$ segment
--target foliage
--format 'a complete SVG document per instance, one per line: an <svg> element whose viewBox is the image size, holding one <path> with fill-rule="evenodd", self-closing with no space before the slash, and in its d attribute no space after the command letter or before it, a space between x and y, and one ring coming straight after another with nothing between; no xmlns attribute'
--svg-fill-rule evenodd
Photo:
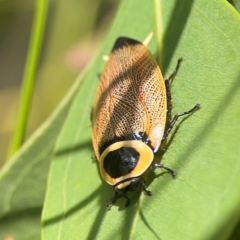
<svg viewBox="0 0 240 240"><path fill-rule="evenodd" d="M38 179L34 173L40 176L47 173L50 159L52 159L49 173L42 220L43 225L42 234L43 239L129 239L228 239L239 220L240 184L239 139L240 97L240 72L239 68L240 58L240 18L238 12L227 2L222 0L151 1L126 0L122 3L115 20L102 48L91 67L81 79L82 83L78 89L79 78L72 92L56 112L54 120L49 120L48 127L39 129L39 135L34 138L15 156L15 160L4 168L0 177L0 190L4 193L0 203L1 222L5 222L5 229L1 228L0 234L12 224L14 217L8 221L2 220L22 212L23 222L29 209L40 209L45 186L45 179ZM131 194L131 203L128 208L124 208L124 200L119 200L109 212L104 207L114 192L101 178L98 169L98 164L91 161L92 154L90 112L98 82L97 75L103 68L102 55L109 53L116 38L122 34L142 41L152 29L156 33L149 47L158 60L165 78L171 74L180 55L185 59L172 86L174 113L188 110L197 103L201 103L202 109L190 117L182 121L168 140L167 150L161 161L178 172L178 178L174 181L169 174L161 174L160 170L150 174L147 181L149 190L153 191L153 197L148 197L138 191ZM40 162L44 167L34 168L34 161ZM33 186L41 189L41 193L36 191ZM29 223L25 218L25 230ZM21 185L22 180L27 183ZM160 154L155 157L159 160Z"/></svg>

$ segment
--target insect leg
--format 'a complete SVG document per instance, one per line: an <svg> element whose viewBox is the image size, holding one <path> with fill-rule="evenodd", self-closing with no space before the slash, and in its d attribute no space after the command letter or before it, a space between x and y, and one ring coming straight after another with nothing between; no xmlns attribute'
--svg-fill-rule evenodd
<svg viewBox="0 0 240 240"><path fill-rule="evenodd" d="M180 67L181 63L183 60L183 59L181 56L178 60L177 65L174 71L170 76L170 77L165 80L166 91L167 97L167 102L168 114L170 114L171 110L170 112L171 106L171 100L172 100L170 88L170 81L173 80L177 73Z"/></svg>
<svg viewBox="0 0 240 240"><path fill-rule="evenodd" d="M141 183L143 190L146 194L146 195L151 196L152 196L152 192L146 189L145 184L145 180L141 181Z"/></svg>
<svg viewBox="0 0 240 240"><path fill-rule="evenodd" d="M120 194L118 193L116 189L115 190L115 194L114 196L107 205L107 209L110 210L112 206L117 200L117 199L121 198L125 198L126 200L125 207L126 207L130 204L130 200L128 196L127 195L127 191L125 191Z"/></svg>
<svg viewBox="0 0 240 240"><path fill-rule="evenodd" d="M116 201L118 198L118 193L119 192L115 191L115 195L114 196L107 205L107 209L110 210L114 202L116 202Z"/></svg>
<svg viewBox="0 0 240 240"><path fill-rule="evenodd" d="M188 111L181 113L175 115L168 128L165 132L162 139L163 140L167 138L170 132L174 126L179 117L186 115L191 114L197 110L200 109L201 105L199 104L196 105L191 109Z"/></svg>
<svg viewBox="0 0 240 240"><path fill-rule="evenodd" d="M173 170L167 167L162 165L163 164L153 163L152 163L151 167L154 168L162 168L166 170L171 173L172 177L175 178L177 177L177 173Z"/></svg>

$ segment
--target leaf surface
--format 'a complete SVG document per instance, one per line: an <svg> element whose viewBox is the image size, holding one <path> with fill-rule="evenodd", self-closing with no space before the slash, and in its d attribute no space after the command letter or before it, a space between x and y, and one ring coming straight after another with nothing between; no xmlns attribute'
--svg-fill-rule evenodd
<svg viewBox="0 0 240 240"><path fill-rule="evenodd" d="M54 149L57 137L61 129L67 115L70 106L80 82L81 78L78 79L65 98L51 116L33 135L3 168L0 173L0 190L1 194L0 201L0 238L2 239L7 236L11 236L17 239L40 239L41 224L40 220L46 187L47 176L49 171L50 162L54 153ZM27 227L29 230L26 232Z"/></svg>
<svg viewBox="0 0 240 240"><path fill-rule="evenodd" d="M145 1L129 0L123 1L104 45L84 80L72 105L57 143L55 155L51 165L45 202L42 218L43 224L42 236L43 240L54 239L196 239L227 239L239 219L240 185L240 146L239 142L240 96L240 16L228 2L216 0L180 1ZM124 207L125 200L121 198L109 212L104 206L113 195L113 190L101 178L98 168L98 163L91 160L92 153L90 113L98 83L97 74L102 71L104 64L100 57L109 53L117 37L126 36L142 41L152 30L156 33L149 47L157 58L165 78L171 74L180 55L185 59L172 86L173 102L173 114L188 110L198 103L202 106L200 110L184 120L180 120L168 140L167 150L161 161L178 172L178 178L174 181L169 174L163 174L159 169L149 175L147 181L148 189L154 193L150 198L139 192L130 194L131 202L129 208Z"/></svg>

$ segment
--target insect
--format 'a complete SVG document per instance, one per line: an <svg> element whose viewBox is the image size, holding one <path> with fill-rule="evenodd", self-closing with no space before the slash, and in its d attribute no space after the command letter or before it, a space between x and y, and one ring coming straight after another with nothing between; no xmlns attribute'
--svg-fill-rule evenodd
<svg viewBox="0 0 240 240"><path fill-rule="evenodd" d="M152 195L151 191L146 189L143 175L149 169L162 168L170 172L174 178L177 174L171 169L153 161L154 155L158 150L163 140L166 139L179 117L190 114L201 107L199 103L188 111L175 115L167 129L165 127L167 116L167 111L171 101L170 82L178 72L182 58L179 59L175 70L168 79L164 81L161 71L154 57L148 49L147 46L152 37L153 33L151 33L142 43L136 40L125 37L119 37L116 42L108 58L104 58L107 62L101 77L91 115L92 125L92 136L94 151L100 166L100 171L103 178L106 182L114 187L115 194L107 206L109 209L117 199L124 197L126 200L125 206L129 205L130 201L127 192L137 190L140 186L147 195Z"/></svg>

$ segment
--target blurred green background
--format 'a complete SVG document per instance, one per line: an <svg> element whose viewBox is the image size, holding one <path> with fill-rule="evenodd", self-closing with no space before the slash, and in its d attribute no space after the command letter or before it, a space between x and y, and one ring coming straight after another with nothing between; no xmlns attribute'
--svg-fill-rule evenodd
<svg viewBox="0 0 240 240"><path fill-rule="evenodd" d="M51 113L63 97L80 72L92 58L99 47L113 18L120 0L49 0L47 24L45 30L44 39L37 71L33 100L26 133L25 140L38 128ZM9 145L14 128L18 105L21 85L31 32L36 2L31 0L1 0L0 3L0 168L4 163L6 158Z"/></svg>

